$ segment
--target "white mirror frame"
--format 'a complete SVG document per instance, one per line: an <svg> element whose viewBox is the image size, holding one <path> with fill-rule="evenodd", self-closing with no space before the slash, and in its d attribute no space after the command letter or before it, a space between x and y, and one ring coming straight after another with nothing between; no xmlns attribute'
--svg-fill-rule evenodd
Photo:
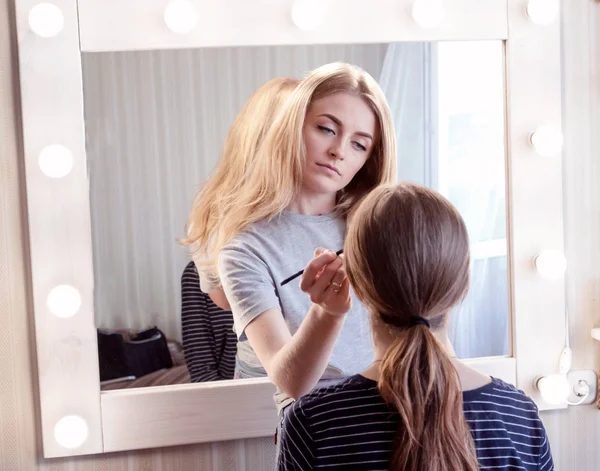
<svg viewBox="0 0 600 471"><path fill-rule="evenodd" d="M100 392L96 332L94 321L92 249L88 179L86 163L81 61L81 52L100 51L191 48L214 46L393 42L397 41L506 40L507 222L512 348L510 357L477 359L468 362L482 371L516 384L535 399L541 409L557 408L544 403L532 385L535 376L555 372L564 343L564 279L546 280L537 274L533 260L542 249L563 250L562 185L562 157L538 157L528 139L539 125L551 125L561 130L560 20L544 26L535 24L526 15L527 0L445 0L446 21L437 29L420 28L411 16L412 0L327 0L329 15L321 28L302 32L291 20L292 0L227 0L206 2L191 0L199 16L194 30L182 35L168 29L163 19L166 0L47 0L62 13L62 28L54 37L39 37L40 24L29 25L29 15L37 0L16 0L25 164L35 324L44 457L58 457L273 435L276 420L271 384L266 379L183 385ZM56 143L67 148L72 155L72 168L66 176L51 179L40 170L39 157L43 148ZM77 314L60 318L48 308L47 296L56 285L75 286L81 298ZM80 445L71 449L55 437L55 427L61 418L74 415L84 419L88 431ZM45 15L41 27L46 36L61 28L60 17L53 25Z"/></svg>

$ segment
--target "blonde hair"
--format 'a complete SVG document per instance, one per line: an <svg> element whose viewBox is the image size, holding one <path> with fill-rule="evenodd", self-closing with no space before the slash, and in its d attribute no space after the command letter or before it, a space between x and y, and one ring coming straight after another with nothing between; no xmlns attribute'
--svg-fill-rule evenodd
<svg viewBox="0 0 600 471"><path fill-rule="evenodd" d="M384 400L398 411L400 418L389 469L412 471L475 471L479 469L472 437L463 412L462 395L458 376L449 356L424 322L414 322L424 317L434 330L446 325L450 310L465 297L469 283L469 239L464 221L451 203L436 192L416 184L402 184L397 186L383 186L372 192L357 209L349 226L344 250L348 276L358 298L369 308L373 321L386 326L395 337L382 359L378 388Z"/></svg>
<svg viewBox="0 0 600 471"><path fill-rule="evenodd" d="M337 210L344 216L350 214L356 203L372 190L381 184L394 181L396 173L396 143L392 117L385 97L376 81L366 72L357 66L341 63L331 63L315 69L306 76L291 94L282 112L268 131L244 183L236 196L230 212L224 215L212 249L212 260L217 260L218 252L234 237L252 224L279 214L292 202L302 184L305 155L303 128L307 112L311 104L315 101L337 93L347 93L362 98L375 114L377 128L371 153L365 164L348 185L338 193Z"/></svg>
<svg viewBox="0 0 600 471"><path fill-rule="evenodd" d="M180 240L182 244L190 246L194 259L203 271L210 277L216 279L216 268L209 255L209 247L223 217L235 207L240 192L246 180L249 168L257 155L257 150L271 124L294 88L299 84L298 80L286 77L279 77L271 80L260 87L250 98L236 117L225 139L222 153L213 176L202 186L195 197L186 227L187 238Z"/></svg>

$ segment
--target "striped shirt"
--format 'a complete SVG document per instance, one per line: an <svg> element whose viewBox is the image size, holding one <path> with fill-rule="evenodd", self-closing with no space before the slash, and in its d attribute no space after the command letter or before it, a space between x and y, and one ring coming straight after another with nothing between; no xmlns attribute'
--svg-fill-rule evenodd
<svg viewBox="0 0 600 471"><path fill-rule="evenodd" d="M184 270L181 280L181 305L183 349L188 370L190 374L191 382L203 382L233 379L237 346L237 341L233 326L233 317L231 311L224 311L215 304L206 293L201 291L199 276L194 262L190 262Z"/></svg>
<svg viewBox="0 0 600 471"><path fill-rule="evenodd" d="M319 469L328 470L388 470L394 440L398 426L399 416L383 400L378 391L376 382L359 375L355 375L332 387L315 391L301 398L286 410L282 429L281 446L278 462L278 471L293 471ZM485 470L500 470L549 471L554 469L547 436L534 402L521 391L495 377L492 382L478 389L463 392L464 412L474 440L480 469Z"/></svg>

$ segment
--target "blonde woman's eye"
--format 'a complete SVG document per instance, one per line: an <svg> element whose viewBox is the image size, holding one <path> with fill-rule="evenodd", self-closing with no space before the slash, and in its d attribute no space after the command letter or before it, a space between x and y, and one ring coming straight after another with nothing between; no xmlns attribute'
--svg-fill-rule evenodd
<svg viewBox="0 0 600 471"><path fill-rule="evenodd" d="M358 142L354 142L355 146L361 150L364 151L366 151L366 147L359 143Z"/></svg>
<svg viewBox="0 0 600 471"><path fill-rule="evenodd" d="M333 130L324 126L318 125L317 127L322 131L327 134L335 134Z"/></svg>

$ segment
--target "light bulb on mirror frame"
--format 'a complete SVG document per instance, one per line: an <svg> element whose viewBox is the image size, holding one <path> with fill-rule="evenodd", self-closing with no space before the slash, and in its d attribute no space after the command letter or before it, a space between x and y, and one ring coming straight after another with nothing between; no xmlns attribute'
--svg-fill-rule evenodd
<svg viewBox="0 0 600 471"><path fill-rule="evenodd" d="M551 24L555 21L559 14L560 7L559 0L529 0L526 9L527 15L533 23L542 26L546 26Z"/></svg>
<svg viewBox="0 0 600 471"><path fill-rule="evenodd" d="M43 148L39 156L38 163L41 170L45 175L51 178L61 178L69 174L73 166L73 156L69 149L59 144L52 144Z"/></svg>
<svg viewBox="0 0 600 471"><path fill-rule="evenodd" d="M175 33L180 34L190 33L196 26L198 21L198 12L190 0L172 0L167 6L164 12L164 21L168 28Z"/></svg>
<svg viewBox="0 0 600 471"><path fill-rule="evenodd" d="M417 0L413 3L412 10L412 16L414 20L420 27L429 29L438 27L445 21L445 12L443 4L443 0Z"/></svg>
<svg viewBox="0 0 600 471"><path fill-rule="evenodd" d="M47 297L47 305L51 313L60 318L66 318L74 316L79 311L82 302L80 293L77 289L69 285L58 285L50 291Z"/></svg>
<svg viewBox="0 0 600 471"><path fill-rule="evenodd" d="M549 404L558 405L566 403L572 388L565 374L551 374L546 376L539 376L534 379L534 388L538 390L544 401Z"/></svg>
<svg viewBox="0 0 600 471"><path fill-rule="evenodd" d="M56 5L49 3L41 3L36 5L29 11L28 18L28 24L32 31L37 35L43 38L50 38L59 34L64 29L64 17L62 12Z"/></svg>
<svg viewBox="0 0 600 471"><path fill-rule="evenodd" d="M300 29L304 31L312 31L318 29L324 22L326 14L326 4L321 0L295 0L292 6L291 15L293 23Z"/></svg>
<svg viewBox="0 0 600 471"><path fill-rule="evenodd" d="M68 449L74 449L79 447L84 444L88 437L88 426L84 419L76 415L67 415L69 416L62 417L56 424L54 428L54 436L57 443L61 446Z"/></svg>
<svg viewBox="0 0 600 471"><path fill-rule="evenodd" d="M561 153L563 145L563 138L561 130L557 127L552 125L540 125L529 137L529 141L537 154L543 157L553 157L558 155Z"/></svg>
<svg viewBox="0 0 600 471"><path fill-rule="evenodd" d="M567 266L567 261L562 251L550 249L552 250L545 250L541 252L535 257L534 262L539 275L545 279L553 280L561 278L565 273Z"/></svg>

